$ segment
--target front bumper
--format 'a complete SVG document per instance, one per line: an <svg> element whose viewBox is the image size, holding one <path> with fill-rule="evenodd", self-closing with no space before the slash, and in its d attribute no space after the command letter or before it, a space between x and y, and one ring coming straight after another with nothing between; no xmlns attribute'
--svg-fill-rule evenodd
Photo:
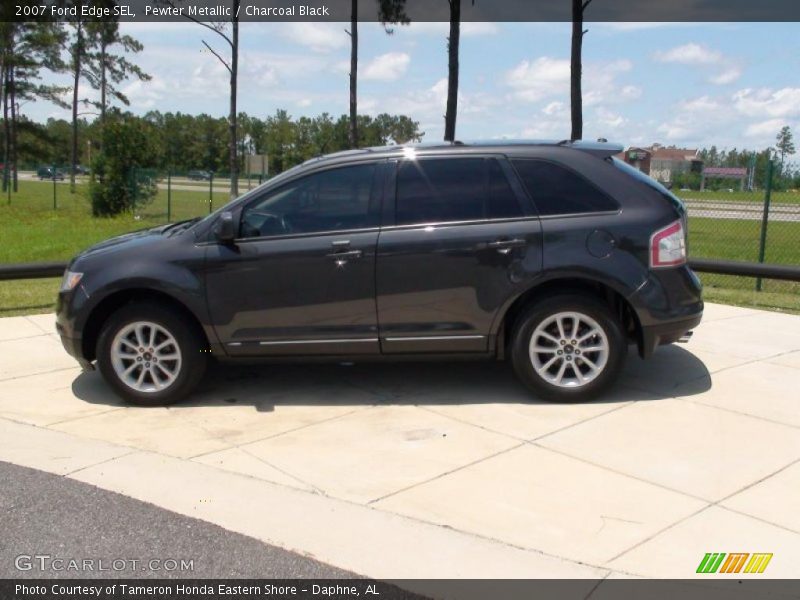
<svg viewBox="0 0 800 600"><path fill-rule="evenodd" d="M84 357L83 351L82 337L80 332L75 326L75 318L72 309L72 301L75 291L61 291L58 296L56 310L56 330L60 337L63 346L67 353L74 358L84 370L94 370L93 364Z"/></svg>

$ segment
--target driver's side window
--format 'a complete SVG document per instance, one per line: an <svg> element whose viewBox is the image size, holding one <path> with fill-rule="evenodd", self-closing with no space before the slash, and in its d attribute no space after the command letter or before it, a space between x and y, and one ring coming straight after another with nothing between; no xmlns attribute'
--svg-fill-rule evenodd
<svg viewBox="0 0 800 600"><path fill-rule="evenodd" d="M274 190L255 200L245 208L242 215L240 238L265 237L298 233L321 233L373 227L378 225L379 207L371 201L376 169L374 163L326 170L303 177Z"/></svg>

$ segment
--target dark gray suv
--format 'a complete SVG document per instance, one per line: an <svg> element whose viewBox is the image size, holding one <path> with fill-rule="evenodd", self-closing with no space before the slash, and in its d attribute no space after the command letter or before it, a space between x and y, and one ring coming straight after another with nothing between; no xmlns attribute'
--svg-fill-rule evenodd
<svg viewBox="0 0 800 600"><path fill-rule="evenodd" d="M399 146L349 151L315 159L278 176L207 217L120 236L90 248L70 262L59 296L57 326L66 350L88 369L95 362L112 389L134 404L153 405L176 401L196 387L210 358L247 361L322 358L336 361L442 357L510 360L518 377L536 396L559 401L582 401L607 390L618 376L630 343L647 359L658 345L677 341L699 323L703 309L700 282L686 264L686 212L682 202L662 186L614 157L623 146L597 142L529 142Z"/></svg>

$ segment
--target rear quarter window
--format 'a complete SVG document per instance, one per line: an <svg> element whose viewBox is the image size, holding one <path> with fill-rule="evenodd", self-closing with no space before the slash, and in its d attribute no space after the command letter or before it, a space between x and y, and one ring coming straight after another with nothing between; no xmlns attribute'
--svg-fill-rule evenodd
<svg viewBox="0 0 800 600"><path fill-rule="evenodd" d="M581 175L561 165L547 161L531 159L514 159L512 163L524 186L534 202L540 215L560 215L615 211L619 210L619 204Z"/></svg>

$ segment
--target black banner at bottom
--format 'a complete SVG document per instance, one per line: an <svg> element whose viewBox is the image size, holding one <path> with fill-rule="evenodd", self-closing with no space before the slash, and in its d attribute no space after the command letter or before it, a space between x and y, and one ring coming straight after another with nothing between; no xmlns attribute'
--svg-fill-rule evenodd
<svg viewBox="0 0 800 600"><path fill-rule="evenodd" d="M357 598L371 600L466 599L538 600L543 599L572 600L663 600L701 600L800 599L800 580L746 579L708 579L684 580L607 579L545 580L401 580L379 581L366 579L338 580L278 580L104 579L0 579L0 600L169 600L173 599L242 600L270 599L275 600L353 600Z"/></svg>

